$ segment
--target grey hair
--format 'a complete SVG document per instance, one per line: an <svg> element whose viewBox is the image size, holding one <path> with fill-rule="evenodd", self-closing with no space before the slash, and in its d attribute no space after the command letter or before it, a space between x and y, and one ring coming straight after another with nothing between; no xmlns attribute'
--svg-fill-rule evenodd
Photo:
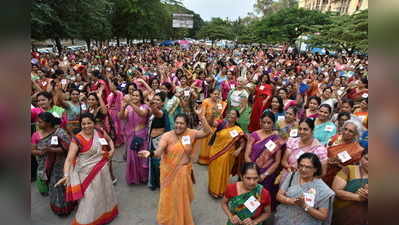
<svg viewBox="0 0 399 225"><path fill-rule="evenodd" d="M344 128L347 124L352 124L356 127L357 137L358 139L361 136L366 129L365 128L362 124L360 120L354 118L350 118L352 119L345 121L345 123L343 125Z"/></svg>

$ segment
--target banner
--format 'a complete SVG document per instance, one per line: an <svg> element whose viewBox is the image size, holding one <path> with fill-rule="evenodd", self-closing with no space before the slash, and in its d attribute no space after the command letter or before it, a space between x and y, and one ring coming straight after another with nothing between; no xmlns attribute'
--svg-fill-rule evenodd
<svg viewBox="0 0 399 225"><path fill-rule="evenodd" d="M173 14L173 22L172 27L175 28L193 28L193 15L191 14Z"/></svg>

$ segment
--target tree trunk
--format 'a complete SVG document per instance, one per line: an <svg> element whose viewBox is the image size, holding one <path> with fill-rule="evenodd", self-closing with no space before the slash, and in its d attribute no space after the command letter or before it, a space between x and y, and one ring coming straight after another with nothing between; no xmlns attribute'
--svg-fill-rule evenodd
<svg viewBox="0 0 399 225"><path fill-rule="evenodd" d="M91 40L89 39L84 40L86 41L87 49L90 50L91 50Z"/></svg>
<svg viewBox="0 0 399 225"><path fill-rule="evenodd" d="M100 43L100 47L102 50L103 45L103 41L99 41Z"/></svg>
<svg viewBox="0 0 399 225"><path fill-rule="evenodd" d="M75 45L73 37L71 40L71 44L74 45Z"/></svg>
<svg viewBox="0 0 399 225"><path fill-rule="evenodd" d="M120 39L118 35L116 39L117 41L117 45L119 48L120 44Z"/></svg>
<svg viewBox="0 0 399 225"><path fill-rule="evenodd" d="M55 41L59 56L62 52L62 46L61 41L59 37L57 37L54 39Z"/></svg>

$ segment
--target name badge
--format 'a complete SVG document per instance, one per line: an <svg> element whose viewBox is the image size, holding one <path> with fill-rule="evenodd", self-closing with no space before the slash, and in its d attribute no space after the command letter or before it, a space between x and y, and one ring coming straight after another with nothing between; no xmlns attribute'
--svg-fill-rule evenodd
<svg viewBox="0 0 399 225"><path fill-rule="evenodd" d="M298 135L298 129L291 129L290 133L290 137L297 137Z"/></svg>
<svg viewBox="0 0 399 225"><path fill-rule="evenodd" d="M238 136L238 132L235 130L234 130L230 131L231 138L232 136L233 138L237 136Z"/></svg>
<svg viewBox="0 0 399 225"><path fill-rule="evenodd" d="M309 191L304 193L304 200L307 206L308 205L310 207L314 207L315 205L316 190L313 188L312 187Z"/></svg>
<svg viewBox="0 0 399 225"><path fill-rule="evenodd" d="M160 93L161 92L158 88L157 90L156 88L155 93Z"/></svg>
<svg viewBox="0 0 399 225"><path fill-rule="evenodd" d="M260 88L260 90L264 90L265 87L264 86L260 86L259 90Z"/></svg>
<svg viewBox="0 0 399 225"><path fill-rule="evenodd" d="M244 204L248 210L252 213L262 204L253 196L251 196Z"/></svg>
<svg viewBox="0 0 399 225"><path fill-rule="evenodd" d="M232 90L233 89L235 88L235 84L231 84L230 86Z"/></svg>
<svg viewBox="0 0 399 225"><path fill-rule="evenodd" d="M339 96L343 94L343 91L342 90L338 90L337 93Z"/></svg>
<svg viewBox="0 0 399 225"><path fill-rule="evenodd" d="M87 110L87 108L85 104L81 104L81 108L83 111Z"/></svg>
<svg viewBox="0 0 399 225"><path fill-rule="evenodd" d="M325 131L330 132L332 132L334 130L334 126L330 125L328 125L325 127Z"/></svg>
<svg viewBox="0 0 399 225"><path fill-rule="evenodd" d="M362 98L368 98L368 94L366 93L365 92L362 96Z"/></svg>
<svg viewBox="0 0 399 225"><path fill-rule="evenodd" d="M61 82L61 84L66 85L67 84L67 80L66 79L62 79Z"/></svg>
<svg viewBox="0 0 399 225"><path fill-rule="evenodd" d="M52 112L52 115L57 118L61 118L61 116L57 113L56 112Z"/></svg>
<svg viewBox="0 0 399 225"><path fill-rule="evenodd" d="M126 83L122 83L121 86L123 88L127 87L126 86Z"/></svg>
<svg viewBox="0 0 399 225"><path fill-rule="evenodd" d="M222 110L223 108L222 104L217 104L217 106L218 110Z"/></svg>
<svg viewBox="0 0 399 225"><path fill-rule="evenodd" d="M84 88L83 84L82 86L81 84L79 87L79 90L83 90Z"/></svg>
<svg viewBox="0 0 399 225"><path fill-rule="evenodd" d="M191 143L191 141L190 136L183 136L182 139L182 143L185 145L190 145Z"/></svg>
<svg viewBox="0 0 399 225"><path fill-rule="evenodd" d="M271 152L273 152L277 145L271 140L269 140L265 145L266 148Z"/></svg>
<svg viewBox="0 0 399 225"><path fill-rule="evenodd" d="M285 116L278 116L277 120L280 121L285 119Z"/></svg>
<svg viewBox="0 0 399 225"><path fill-rule="evenodd" d="M58 136L52 136L51 141L51 145L58 145L59 144L58 140Z"/></svg>
<svg viewBox="0 0 399 225"><path fill-rule="evenodd" d="M184 95L187 97L190 96L190 91L184 91Z"/></svg>
<svg viewBox="0 0 399 225"><path fill-rule="evenodd" d="M41 85L46 86L47 84L47 82L45 81L41 83L43 84Z"/></svg>
<svg viewBox="0 0 399 225"><path fill-rule="evenodd" d="M99 141L101 145L108 145L108 142L104 139L106 138L100 138Z"/></svg>
<svg viewBox="0 0 399 225"><path fill-rule="evenodd" d="M349 155L347 151L344 151L337 154L337 155L341 162L344 163L350 160L351 160L351 156Z"/></svg>

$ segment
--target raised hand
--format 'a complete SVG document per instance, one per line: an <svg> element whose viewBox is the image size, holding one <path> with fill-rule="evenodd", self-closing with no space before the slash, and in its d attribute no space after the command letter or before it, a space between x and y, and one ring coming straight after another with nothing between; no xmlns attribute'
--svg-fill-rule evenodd
<svg viewBox="0 0 399 225"><path fill-rule="evenodd" d="M150 151L146 150L143 150L138 152L138 156L142 158L148 158L150 155Z"/></svg>

